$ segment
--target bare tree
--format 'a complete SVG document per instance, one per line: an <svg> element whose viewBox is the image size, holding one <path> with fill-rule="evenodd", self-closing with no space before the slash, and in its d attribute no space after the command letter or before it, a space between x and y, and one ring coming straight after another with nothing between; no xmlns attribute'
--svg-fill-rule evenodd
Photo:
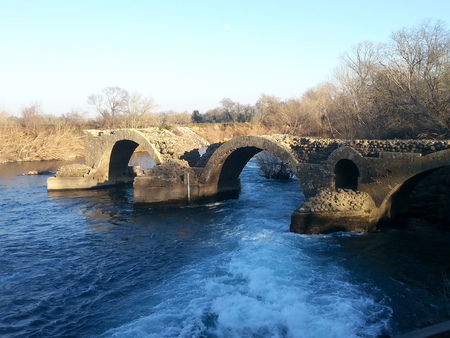
<svg viewBox="0 0 450 338"><path fill-rule="evenodd" d="M346 122L346 131L340 128L342 133L351 138L358 137L376 137L384 127L379 124L379 112L377 104L378 98L378 94L375 84L375 80L383 62L383 52L382 45L366 41L355 46L350 53L346 53L342 58L341 66L335 73L335 77L339 85L340 91L337 97L338 108L341 112L341 118L345 116Z"/></svg>
<svg viewBox="0 0 450 338"><path fill-rule="evenodd" d="M258 111L253 120L253 122L257 124L268 125L272 125L277 124L277 115L279 108L281 104L281 100L277 97L265 94L262 94L258 101L256 102L256 106Z"/></svg>
<svg viewBox="0 0 450 338"><path fill-rule="evenodd" d="M223 119L227 122L234 122L235 120L235 107L236 103L234 102L229 98L223 98L220 102L222 106L222 111Z"/></svg>
<svg viewBox="0 0 450 338"><path fill-rule="evenodd" d="M260 170L265 178L278 179L289 179L293 177L293 173L290 168L277 157L271 153L266 151L262 151L255 156L257 162Z"/></svg>
<svg viewBox="0 0 450 338"><path fill-rule="evenodd" d="M415 28L398 30L392 34L392 42L387 49L387 57L389 61L385 66L385 76L390 84L386 87L396 94L391 96L393 105L404 114L410 115L416 124L420 123L423 128L431 132L439 132L450 133L450 32L446 30L442 22L431 23L426 22Z"/></svg>
<svg viewBox="0 0 450 338"><path fill-rule="evenodd" d="M135 92L131 94L127 91L119 87L107 87L103 89L101 94L93 94L88 97L88 103L92 106L94 111L101 115L103 122L103 127L110 128L122 127L135 128L139 128L144 127L154 120L153 111L156 106L153 99L142 95L139 93Z"/></svg>
<svg viewBox="0 0 450 338"><path fill-rule="evenodd" d="M126 108L125 115L125 126L131 128L140 128L144 127L150 123L150 121L155 119L153 110L157 107L156 106L153 99L144 96L139 93L135 92L133 94L129 95Z"/></svg>
<svg viewBox="0 0 450 338"><path fill-rule="evenodd" d="M117 123L118 116L122 113L126 111L129 98L129 94L126 90L116 86L112 87L106 87L103 89L101 94L93 94L88 97L88 103L92 106L94 110L102 116L103 120L103 126L107 128L112 128L116 127Z"/></svg>
<svg viewBox="0 0 450 338"><path fill-rule="evenodd" d="M356 45L351 52L343 56L341 65L335 74L337 89L334 94L334 98L325 105L324 122L328 123L330 131L335 130L333 134L348 138L371 137L415 137L422 133L430 134L434 133L442 135L450 134L450 33L441 22L434 23L426 22L412 29L402 29L393 33L389 44L382 45L366 42Z"/></svg>
<svg viewBox="0 0 450 338"><path fill-rule="evenodd" d="M41 107L40 103L34 102L36 103L33 103L28 106L26 106L21 109L22 125L32 132L35 133L37 132L43 120L43 116Z"/></svg>
<svg viewBox="0 0 450 338"><path fill-rule="evenodd" d="M304 108L305 119L309 122L310 127L308 129L310 134L319 136L336 137L340 136L337 125L340 120L336 118L336 98L338 94L338 89L332 83L323 83L309 90L302 96L301 101Z"/></svg>

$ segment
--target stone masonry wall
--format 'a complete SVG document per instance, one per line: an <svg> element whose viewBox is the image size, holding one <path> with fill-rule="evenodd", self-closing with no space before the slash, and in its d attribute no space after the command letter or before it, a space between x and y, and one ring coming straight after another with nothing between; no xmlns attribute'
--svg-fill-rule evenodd
<svg viewBox="0 0 450 338"><path fill-rule="evenodd" d="M141 145L145 144L144 140L153 145L157 154L149 154L156 160L166 161L172 159L177 159L194 149L208 144L208 142L185 127L176 127L170 130L157 128L133 129L103 130L86 130L86 164L92 166L97 164L107 148L115 144L115 142L126 139L134 141Z"/></svg>
<svg viewBox="0 0 450 338"><path fill-rule="evenodd" d="M441 150L450 149L450 140L359 140L352 140L326 139L289 137L286 141L295 152L297 154L299 162L308 163L318 163L326 160L335 149L346 146L351 147L358 151L362 156L369 157L382 157L384 153L412 153L421 156L429 154Z"/></svg>
<svg viewBox="0 0 450 338"><path fill-rule="evenodd" d="M351 140L329 139L302 137L280 134L266 135L263 137L276 143L283 147L290 149L296 154L297 160L301 163L309 163L316 164L327 160L331 153L335 150L341 147L350 147L356 149L363 157L383 157L390 153L400 153L404 155L409 154L413 157L426 155L441 150L450 149L450 140ZM198 167L204 167L212 154L222 143L217 143L210 146L205 154L204 154L196 165Z"/></svg>

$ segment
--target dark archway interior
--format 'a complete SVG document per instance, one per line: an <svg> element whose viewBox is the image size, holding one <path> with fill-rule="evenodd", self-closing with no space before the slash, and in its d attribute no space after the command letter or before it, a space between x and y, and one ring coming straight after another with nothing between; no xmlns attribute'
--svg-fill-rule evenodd
<svg viewBox="0 0 450 338"><path fill-rule="evenodd" d="M432 224L450 226L450 167L442 167L423 172L407 180L391 197L388 203L386 213L388 216L387 222L399 226L409 225L410 219L423 219Z"/></svg>
<svg viewBox="0 0 450 338"><path fill-rule="evenodd" d="M109 167L109 180L111 181L120 180L126 176L127 176L127 170L129 161L133 153L139 144L133 141L127 140L123 140L116 142L112 150L111 155Z"/></svg>
<svg viewBox="0 0 450 338"><path fill-rule="evenodd" d="M240 183L239 176L243 169L253 156L263 150L255 147L244 147L236 150L227 158L223 166L219 178L218 187L219 199L233 198L237 198L240 190Z"/></svg>
<svg viewBox="0 0 450 338"><path fill-rule="evenodd" d="M358 183L359 171L357 167L353 161L346 159L342 159L337 162L334 172L335 176L335 189L350 189L356 191L358 188Z"/></svg>

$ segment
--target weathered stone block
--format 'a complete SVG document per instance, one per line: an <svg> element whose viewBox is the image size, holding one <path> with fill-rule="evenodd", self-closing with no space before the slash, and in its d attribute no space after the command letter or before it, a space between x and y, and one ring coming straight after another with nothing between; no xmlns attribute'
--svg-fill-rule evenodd
<svg viewBox="0 0 450 338"><path fill-rule="evenodd" d="M58 169L55 175L57 177L82 177L88 175L92 168L92 167L82 164L72 164L64 166L63 166Z"/></svg>
<svg viewBox="0 0 450 338"><path fill-rule="evenodd" d="M341 231L346 232L366 232L375 230L378 219L376 216L376 212L371 211L367 212L355 211L316 212L309 212L298 209L291 215L291 220L290 231L295 233L304 234L324 234Z"/></svg>

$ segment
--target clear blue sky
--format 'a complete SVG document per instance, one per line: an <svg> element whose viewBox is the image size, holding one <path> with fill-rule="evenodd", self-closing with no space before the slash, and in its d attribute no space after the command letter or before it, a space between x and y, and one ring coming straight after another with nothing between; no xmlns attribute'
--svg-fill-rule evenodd
<svg viewBox="0 0 450 338"><path fill-rule="evenodd" d="M284 99L299 97L308 89L329 79L342 54L351 50L352 46L364 41L387 42L392 32L405 27L413 27L427 19L442 20L450 30L450 0L307 0L255 0L146 0L0 0L0 109L19 116L20 108L34 102L40 102L45 114L62 114L73 110L88 111L87 96L101 91L106 86L117 86L152 97L161 111L206 111L219 105L220 100L226 97L243 104L254 104L263 92Z"/></svg>

